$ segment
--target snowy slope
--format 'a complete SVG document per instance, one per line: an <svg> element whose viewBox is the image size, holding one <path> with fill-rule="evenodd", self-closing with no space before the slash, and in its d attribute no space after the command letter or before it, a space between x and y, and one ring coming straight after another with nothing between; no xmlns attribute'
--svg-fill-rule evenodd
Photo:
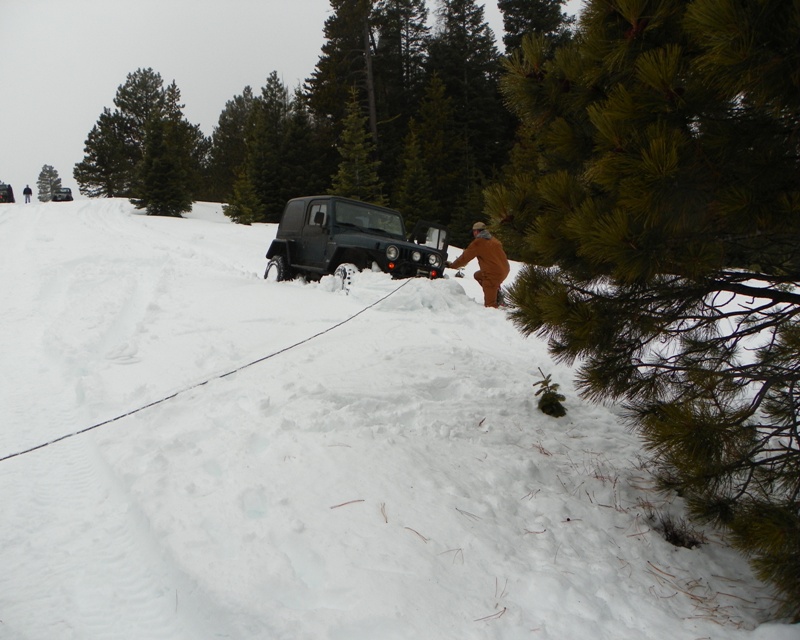
<svg viewBox="0 0 800 640"><path fill-rule="evenodd" d="M770 591L753 578L745 562L708 531L709 544L693 551L671 547L649 528L643 503L680 514L680 504L657 494L639 462L640 447L611 408L592 406L576 397L569 368L553 364L540 340L522 338L501 311L482 308L473 279L393 281L383 274L359 273L349 295L335 289L330 278L316 284L264 282L264 254L276 227L229 225L217 205L199 204L187 220L146 218L123 200L70 202L0 207L0 373L0 494L4 508L0 524L0 636L3 640L98 639L200 640L218 638L281 640L666 638L797 639L798 626L759 623L769 618ZM568 416L557 420L538 412L533 393L540 367L566 392Z"/></svg>

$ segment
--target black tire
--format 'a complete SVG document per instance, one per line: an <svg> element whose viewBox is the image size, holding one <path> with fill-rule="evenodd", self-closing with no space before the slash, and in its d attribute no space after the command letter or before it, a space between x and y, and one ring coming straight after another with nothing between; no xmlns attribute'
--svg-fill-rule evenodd
<svg viewBox="0 0 800 640"><path fill-rule="evenodd" d="M354 264L349 263L345 263L338 266L335 270L333 274L337 284L338 289L348 292L352 284L352 277L358 270Z"/></svg>
<svg viewBox="0 0 800 640"><path fill-rule="evenodd" d="M291 279L290 273L285 261L285 256L277 255L270 260L265 270L264 279L273 282L279 282Z"/></svg>

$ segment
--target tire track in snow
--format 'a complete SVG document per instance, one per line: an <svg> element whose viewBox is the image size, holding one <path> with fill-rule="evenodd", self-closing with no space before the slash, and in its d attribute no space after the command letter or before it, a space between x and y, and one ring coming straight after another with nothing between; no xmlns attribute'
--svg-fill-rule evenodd
<svg viewBox="0 0 800 640"><path fill-rule="evenodd" d="M224 615L191 579L182 574L149 531L149 524L98 457L93 442L86 438L15 462L0 471L4 484L14 484L15 505L0 526L5 543L0 552L0 563L9 569L0 575L0 605L5 626L24 629L29 638L101 638L168 640L193 640L231 631ZM11 584L6 576L30 575L26 584ZM31 538L13 534L37 529L43 534ZM53 456L59 456L58 475L51 474ZM31 522L40 522L42 527L32 527Z"/></svg>
<svg viewBox="0 0 800 640"><path fill-rule="evenodd" d="M97 453L91 435L16 459L0 467L0 480L12 503L4 505L4 518L0 520L0 562L7 570L0 575L0 637L21 638L191 640L229 635L233 625L195 582L183 573L150 530L150 524ZM0 353L20 353L19 343L25 344L26 356L21 362L2 362L2 370L12 374L13 384L0 387L0 450L10 452L89 423L98 411L104 411L108 372L125 370L118 365L135 354L146 323L158 317L160 296L171 294L163 274L171 269L171 245L161 242L162 259L145 265L126 259L125 248L110 260L103 246L110 234L121 233L134 256L142 253L135 243L147 243L152 231L140 229L142 221L120 214L120 204L111 202L97 210L97 204L69 203L64 207L32 206L22 215L0 218L9 233L0 238L0 253L7 283L0 298L0 316L16 331L0 333ZM99 249L87 254L83 244L76 252L58 237L74 237L76 225ZM62 327L83 327L83 332L63 332ZM29 252L28 245L48 247L45 251ZM29 282L41 283L39 287L25 288ZM28 576L12 583L10 576Z"/></svg>

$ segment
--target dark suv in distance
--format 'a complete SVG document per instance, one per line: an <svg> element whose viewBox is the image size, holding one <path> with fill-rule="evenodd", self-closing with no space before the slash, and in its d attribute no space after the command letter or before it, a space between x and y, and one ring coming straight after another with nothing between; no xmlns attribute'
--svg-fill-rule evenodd
<svg viewBox="0 0 800 640"><path fill-rule="evenodd" d="M15 203L15 199L14 197L13 190L10 184L0 183L0 203Z"/></svg>
<svg viewBox="0 0 800 640"><path fill-rule="evenodd" d="M315 280L324 275L336 275L345 281L353 271L376 268L397 278L419 277L434 278L442 277L447 259L448 234L446 228L435 223L421 222L416 225L411 235L407 236L402 216L398 211L370 203L338 196L309 196L290 200L285 207L277 233L266 254L268 261L264 279L279 281L291 279L299 275Z"/></svg>
<svg viewBox="0 0 800 640"><path fill-rule="evenodd" d="M72 193L70 188L62 187L53 190L51 202L73 201Z"/></svg>

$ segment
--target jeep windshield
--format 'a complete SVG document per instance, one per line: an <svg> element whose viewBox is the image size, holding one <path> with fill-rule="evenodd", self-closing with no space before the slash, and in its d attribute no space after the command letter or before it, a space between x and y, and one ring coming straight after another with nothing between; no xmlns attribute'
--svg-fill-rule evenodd
<svg viewBox="0 0 800 640"><path fill-rule="evenodd" d="M362 205L348 202L337 201L335 205L335 222L341 225L355 227L362 231L387 235L395 237L404 238L405 234L402 219L397 213L371 207L366 204Z"/></svg>

